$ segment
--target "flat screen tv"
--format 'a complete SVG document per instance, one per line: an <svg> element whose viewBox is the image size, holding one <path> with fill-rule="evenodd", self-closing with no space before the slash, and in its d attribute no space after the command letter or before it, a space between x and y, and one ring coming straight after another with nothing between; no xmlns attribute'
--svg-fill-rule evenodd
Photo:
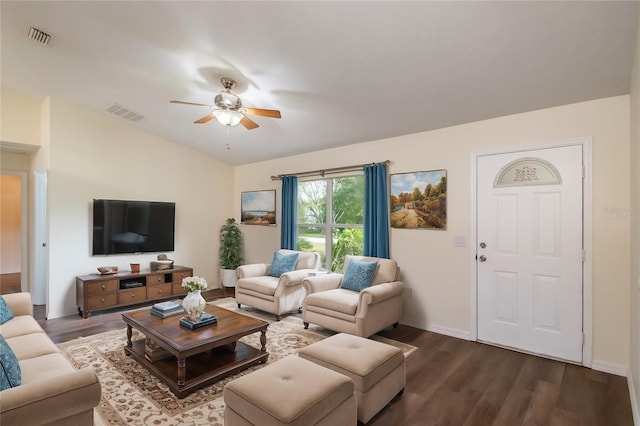
<svg viewBox="0 0 640 426"><path fill-rule="evenodd" d="M175 202L160 202L93 199L93 230L92 255L105 255L135 253L174 251L175 215Z"/></svg>

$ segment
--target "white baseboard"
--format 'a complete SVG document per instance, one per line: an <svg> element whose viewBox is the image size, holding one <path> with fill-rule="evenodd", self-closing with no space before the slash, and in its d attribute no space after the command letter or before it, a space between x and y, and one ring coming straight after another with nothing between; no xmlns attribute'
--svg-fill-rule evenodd
<svg viewBox="0 0 640 426"><path fill-rule="evenodd" d="M640 425L640 414L638 409L636 393L632 375L629 373L627 377L627 381L629 390L630 400L634 425Z"/></svg>
<svg viewBox="0 0 640 426"><path fill-rule="evenodd" d="M400 322L406 325L436 333L446 335L448 336L465 340L472 340L469 332L465 330L454 329L454 328L427 323L423 323L418 321L413 321L410 319L404 319Z"/></svg>
<svg viewBox="0 0 640 426"><path fill-rule="evenodd" d="M610 363L603 361L593 359L591 367L594 370L625 377L628 377L629 373L628 368L624 366L619 365Z"/></svg>

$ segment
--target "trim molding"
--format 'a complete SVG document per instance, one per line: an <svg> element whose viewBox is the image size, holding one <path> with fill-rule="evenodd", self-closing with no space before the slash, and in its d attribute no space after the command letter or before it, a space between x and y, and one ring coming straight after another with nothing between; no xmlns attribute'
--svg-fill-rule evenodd
<svg viewBox="0 0 640 426"><path fill-rule="evenodd" d="M634 425L640 425L640 416L637 403L637 399L633 379L631 372L627 376L627 380L629 392L632 411L632 415L634 423Z"/></svg>
<svg viewBox="0 0 640 426"><path fill-rule="evenodd" d="M426 323L418 321L413 321L409 319L406 319L401 321L402 324L439 334L446 335L448 336L465 340L472 340L469 331L452 328L431 323Z"/></svg>
<svg viewBox="0 0 640 426"><path fill-rule="evenodd" d="M609 362L593 359L591 367L594 370L616 375L624 377L630 377L628 368L624 366L610 363Z"/></svg>

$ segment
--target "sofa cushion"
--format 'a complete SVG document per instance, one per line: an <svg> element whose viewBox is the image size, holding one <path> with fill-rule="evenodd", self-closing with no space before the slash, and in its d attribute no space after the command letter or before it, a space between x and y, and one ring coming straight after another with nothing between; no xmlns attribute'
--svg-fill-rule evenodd
<svg viewBox="0 0 640 426"><path fill-rule="evenodd" d="M279 278L268 276L245 278L238 280L237 285L237 291L248 290L267 295L273 296L277 287Z"/></svg>
<svg viewBox="0 0 640 426"><path fill-rule="evenodd" d="M309 310L313 306L327 309L331 311L335 311L350 315L355 315L359 299L359 293L351 290L343 289L339 288L310 294L305 298L305 305Z"/></svg>
<svg viewBox="0 0 640 426"><path fill-rule="evenodd" d="M0 336L0 391L3 390L18 386L21 384L21 369L17 358L13 351L4 338L5 337Z"/></svg>
<svg viewBox="0 0 640 426"><path fill-rule="evenodd" d="M41 382L49 380L54 380L59 377L75 370L67 360L61 353L53 353L19 361L22 371L22 385Z"/></svg>
<svg viewBox="0 0 640 426"><path fill-rule="evenodd" d="M359 292L370 286L371 282L376 270L378 263L377 261L373 262L369 262L356 259L352 259L348 265L341 283L341 288L347 289Z"/></svg>
<svg viewBox="0 0 640 426"><path fill-rule="evenodd" d="M0 296L0 324L3 324L8 321L12 319L13 319L14 316L11 310L7 304L4 298L5 297Z"/></svg>
<svg viewBox="0 0 640 426"><path fill-rule="evenodd" d="M275 252L274 256L268 275L274 277L280 277L284 273L289 272L294 270L299 257L299 253L283 254L279 252Z"/></svg>
<svg viewBox="0 0 640 426"><path fill-rule="evenodd" d="M24 315L16 316L11 320L1 325L0 326L0 334L7 339L17 336L28 334L37 333L45 334L44 332L38 323L32 316Z"/></svg>
<svg viewBox="0 0 640 426"><path fill-rule="evenodd" d="M10 345L18 360L22 361L30 358L34 358L51 353L58 353L59 351L57 347L49 338L45 333L33 333L20 336L11 337L6 339L9 345Z"/></svg>

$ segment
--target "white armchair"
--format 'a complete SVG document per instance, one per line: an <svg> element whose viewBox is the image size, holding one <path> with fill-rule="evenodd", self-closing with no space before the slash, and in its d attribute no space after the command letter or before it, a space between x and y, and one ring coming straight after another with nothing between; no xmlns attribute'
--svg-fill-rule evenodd
<svg viewBox="0 0 640 426"><path fill-rule="evenodd" d="M244 304L275 314L277 320L281 319L282 314L294 311L300 312L305 293L302 283L303 279L308 277L311 270L317 270L320 263L320 257L319 253L291 251L282 249L278 252L284 255L299 253L297 262L293 271L283 273L280 277L276 277L268 275L271 265L262 263L256 264L241 265L236 270L238 279L235 289L235 297L239 308Z"/></svg>
<svg viewBox="0 0 640 426"><path fill-rule="evenodd" d="M345 256L344 272L353 258L368 262L378 261L370 286L360 292L340 287L345 274L329 274L306 278L302 281L307 294L303 304L303 320L305 328L311 323L336 331L364 337L368 337L392 325L396 327L401 318L402 310L402 296L404 284L398 280L399 270L396 261L389 259L355 256Z"/></svg>

